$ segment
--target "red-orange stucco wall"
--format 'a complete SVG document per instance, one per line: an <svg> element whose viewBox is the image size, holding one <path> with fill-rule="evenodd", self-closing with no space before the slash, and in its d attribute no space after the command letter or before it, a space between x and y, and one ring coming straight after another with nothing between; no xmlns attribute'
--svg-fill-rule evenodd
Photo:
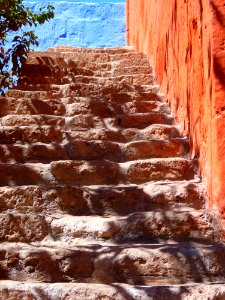
<svg viewBox="0 0 225 300"><path fill-rule="evenodd" d="M137 50L146 53L155 68L158 83L160 84L171 106L172 112L176 119L182 126L183 132L189 136L191 144L191 155L199 160L199 172L207 182L208 191L211 207L218 208L225 218L225 0L127 0L127 41L128 45L134 46Z"/></svg>

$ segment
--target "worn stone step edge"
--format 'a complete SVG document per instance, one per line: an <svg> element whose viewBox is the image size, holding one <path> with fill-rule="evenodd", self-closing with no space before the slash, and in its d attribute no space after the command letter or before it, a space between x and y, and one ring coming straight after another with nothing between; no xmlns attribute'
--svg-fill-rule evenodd
<svg viewBox="0 0 225 300"><path fill-rule="evenodd" d="M81 98L88 97L95 98L99 97L107 101L113 101L121 103L136 101L158 101L163 102L163 94L159 93L156 88L145 86L126 86L121 87L113 85L106 86L98 85L89 85L85 83L81 84L61 85L62 86L54 85L37 85L17 86L17 89L9 90L6 96L17 98L40 99L44 99L46 100L51 99L64 100L61 102L65 103L64 99L68 99L66 103L73 103L73 98Z"/></svg>
<svg viewBox="0 0 225 300"><path fill-rule="evenodd" d="M163 182L159 183L155 182L142 185L89 186L80 187L71 185L63 186L47 186L49 187L40 186L0 187L0 212L38 213L47 214L57 213L75 215L100 215L104 216L115 215L126 215L134 212L149 211L161 211L165 210L182 211L187 211L193 209L205 209L207 203L205 187L204 183L192 182Z"/></svg>
<svg viewBox="0 0 225 300"><path fill-rule="evenodd" d="M119 53L115 52L110 54L102 51L97 53L93 52L75 51L71 50L73 51L57 51L37 52L29 53L27 62L34 62L34 59L39 59L38 62L39 64L41 59L46 61L46 58L56 58L60 59L65 58L68 60L71 60L79 58L80 60L93 61L93 60L103 62L117 61L125 59L133 59L137 58L138 59L143 58L141 59L146 59L147 57L145 54L137 52L132 51L128 51L123 53Z"/></svg>
<svg viewBox="0 0 225 300"><path fill-rule="evenodd" d="M29 69L40 70L46 70L48 73L55 72L58 74L62 71L69 72L77 72L75 73L83 72L89 74L92 72L109 71L115 68L120 68L133 66L136 67L136 66L140 67L141 66L150 68L151 72L149 73L152 74L153 73L153 69L149 63L148 59L141 56L137 57L127 58L125 57L119 60L111 61L109 58L101 60L96 61L90 57L85 56L83 60L81 56L70 58L63 55L63 57L54 56L48 57L50 56L45 56L41 57L41 65L38 56L34 57L28 57L26 64L23 69L22 74L28 74L26 73Z"/></svg>
<svg viewBox="0 0 225 300"><path fill-rule="evenodd" d="M140 140L163 139L177 138L180 137L180 130L179 126L160 124L156 124L148 126L144 129L137 129L133 128L118 130L117 131L111 130L95 129L87 130L65 131L65 139L69 141L80 140L99 140L112 141L124 143L134 141Z"/></svg>
<svg viewBox="0 0 225 300"><path fill-rule="evenodd" d="M1 257L0 262L2 271L1 275L1 279L23 280L49 282L64 282L109 283L123 282L124 283L148 285L167 284L177 284L195 282L220 281L224 280L225 276L225 265L224 261L225 253L224 245L219 245L197 246L193 245L187 246L181 244L175 245L149 245L145 244L139 245L101 246L96 244L90 245L81 245L74 247L62 248L46 247L35 245L22 245L11 246L6 244L0 249Z"/></svg>
<svg viewBox="0 0 225 300"><path fill-rule="evenodd" d="M102 71L97 74L92 74L88 75L84 74L79 75L75 74L74 75L72 71L67 75L63 76L39 76L39 74L37 74L36 78L33 79L34 84L39 83L39 82L44 84L46 83L50 84L54 84L54 82L59 85L64 84L68 84L69 82L73 82L90 84L94 84L103 85L106 83L115 82L120 83L120 80L125 79L133 78L134 80L137 79L143 79L142 83L139 84L142 85L152 85L154 84L155 76L144 73L145 70L141 70L143 71L139 73L132 72L132 74L120 73L122 74L116 74L117 70L113 71L105 71L107 72ZM29 75L25 75L20 78L21 85L24 84L28 84L25 82L30 82L31 85L32 79ZM61 79L61 82L60 80L58 84L58 80ZM148 81L150 82L148 83L144 83Z"/></svg>
<svg viewBox="0 0 225 300"><path fill-rule="evenodd" d="M160 124L173 125L174 121L172 115L166 113L160 112L152 112L146 113L125 114L114 116L116 117L102 118L97 116L80 114L75 116L69 117L50 115L45 114L31 115L9 115L1 117L1 126L19 126L42 125L65 126L64 129L67 130L73 130L81 128L104 128L114 129L133 128L142 129L154 124Z"/></svg>
<svg viewBox="0 0 225 300"><path fill-rule="evenodd" d="M153 181L169 180L173 181L194 179L195 175L195 163L191 160L180 158L163 158L157 159L152 159L136 160L123 163L118 163L102 159L100 160L87 161L69 160L54 161L49 164L33 163L27 163L23 164L15 163L0 163L0 172L1 180L0 185L4 186L44 184L66 184L89 185L119 184L132 183L143 183Z"/></svg>
<svg viewBox="0 0 225 300"><path fill-rule="evenodd" d="M50 244L53 241L59 241L71 243L79 243L83 240L92 242L105 241L128 242L142 241L156 243L165 240L187 241L190 240L197 242L211 243L221 240L221 236L222 230L219 222L213 213L203 210L191 210L187 211L161 211L139 212L134 213L124 216L113 216L109 217L95 216L77 216L54 214L47 216L40 214L1 213L0 218L2 226L0 232L0 242L36 242L48 239Z"/></svg>
<svg viewBox="0 0 225 300"><path fill-rule="evenodd" d="M178 138L181 136L179 126L160 124L155 125L151 125L144 129L126 129L114 131L115 130L99 129L82 130L70 131L62 131L62 127L58 126L35 125L29 126L0 126L0 144L12 144L17 142L26 143L30 143L41 142L45 143L56 142L72 142L76 140L91 141L91 140L106 141L112 141L117 142L124 143L141 140L161 139L165 139Z"/></svg>
<svg viewBox="0 0 225 300"><path fill-rule="evenodd" d="M109 285L98 284L66 283L48 284L50 283L35 283L16 281L7 281L1 280L0 285L0 296L2 300L15 300L19 299L42 300L48 299L49 300L61 300L66 298L76 300L98 300L102 299L125 300L175 300L179 298L182 299L189 299L191 300L202 299L214 300L225 299L225 286L224 282L221 283L217 282L211 284L209 283L179 285L149 286L137 286L114 283ZM37 299L37 290L41 296Z"/></svg>
<svg viewBox="0 0 225 300"><path fill-rule="evenodd" d="M63 85L51 84L30 85L22 86L24 85L19 85L14 89L8 91L8 94L12 94L16 92L23 93L28 93L32 92L32 94L36 92L38 93L42 92L49 93L49 91L52 91L59 92L63 90L70 89L76 89L79 87L84 89L85 88L92 88L96 90L100 90L100 92L104 91L102 92L112 91L119 94L124 93L145 93L156 94L160 94L161 96L160 88L159 86L155 84L151 85L141 84L132 85L119 83L110 83L107 85L90 84L82 83L72 83L68 84L61 84ZM26 88L29 88L30 86L31 90Z"/></svg>
<svg viewBox="0 0 225 300"><path fill-rule="evenodd" d="M122 217L110 217L106 218L99 216L69 216L69 215L57 218L52 215L53 219L50 226L52 234L57 241L57 239L66 241L78 238L78 239L87 238L104 240L127 241L141 240L158 241L163 239L170 240L187 240L212 242L220 239L220 236L216 229L220 229L218 224L212 213L202 210L194 211L178 211L180 212L168 211L138 212Z"/></svg>
<svg viewBox="0 0 225 300"><path fill-rule="evenodd" d="M28 114L33 115L45 114L59 116L73 116L81 114L92 114L96 116L109 117L115 114L130 114L151 112L155 112L170 113L168 104L161 102L152 100L148 101L135 101L123 103L120 104L116 101L103 101L94 99L90 100L89 98L85 99L76 99L81 101L77 101L74 99L73 103L68 103L67 100L56 100L51 99L47 100L35 100L7 98L0 99L0 115L1 117L9 115L24 115Z"/></svg>
<svg viewBox="0 0 225 300"><path fill-rule="evenodd" d="M32 78L30 77L22 77L19 83L19 86L24 86L22 87L26 90L27 86L28 87L46 84L46 85L57 84L62 86L71 82L77 81L77 82L82 84L84 83L92 85L94 84L98 84L103 86L107 84L116 83L122 83L132 85L139 85L144 84L149 85L153 84L157 81L156 80L154 76L146 76L146 74L142 73L143 74L125 75L121 75L108 77L104 78L104 76L98 77L93 77L87 76L86 78L83 76L73 76L73 75L66 77L55 79L57 78L37 77L38 78L32 80Z"/></svg>
<svg viewBox="0 0 225 300"><path fill-rule="evenodd" d="M40 64L28 64L24 65L20 79L22 81L27 77L31 79L30 72L35 72L36 76L44 79L63 78L61 79L71 78L78 79L82 77L86 77L100 79L104 77L108 79L118 76L133 75L142 75L144 74L149 77L153 76L152 69L146 62L145 60L139 61L135 64L128 60L124 60L120 62L110 63L94 63L94 62L86 64L82 62L77 61L74 65L68 62L67 66L65 60L65 66L56 65Z"/></svg>
<svg viewBox="0 0 225 300"><path fill-rule="evenodd" d="M127 46L111 47L107 48L107 47L102 48L95 47L97 48L86 48L71 46L58 46L47 49L46 51L40 51L30 52L29 55L32 55L38 53L42 54L43 53L51 53L64 51L65 52L69 51L89 53L119 53L117 52L122 53L126 52L131 53L135 52L134 47L132 46Z"/></svg>
<svg viewBox="0 0 225 300"><path fill-rule="evenodd" d="M127 143L126 144L122 143L100 141L77 141L66 143L60 143L54 142L50 144L43 143L21 144L0 144L0 162L6 163L11 162L25 163L28 162L37 162L48 163L59 160L86 160L107 159L111 161L120 162L130 161L140 159L174 157L183 157L188 154L189 145L187 139L183 138L177 138L179 139L161 140L157 139L148 141L143 140Z"/></svg>

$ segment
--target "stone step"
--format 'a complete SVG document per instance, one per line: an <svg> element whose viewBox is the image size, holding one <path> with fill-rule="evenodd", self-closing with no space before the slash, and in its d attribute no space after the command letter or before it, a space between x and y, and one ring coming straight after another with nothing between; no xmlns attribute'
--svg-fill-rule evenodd
<svg viewBox="0 0 225 300"><path fill-rule="evenodd" d="M46 143L57 142L61 142L64 138L61 127L57 126L44 126L36 125L38 126L31 125L33 126L22 126L18 127L12 126L8 126L0 127L0 144L4 144L23 143L34 143L39 142Z"/></svg>
<svg viewBox="0 0 225 300"><path fill-rule="evenodd" d="M6 97L9 98L20 99L18 100L25 99L30 101L35 100L45 100L58 99L62 97L63 96L62 93L58 87L56 91L54 88L50 89L49 88L45 90L27 90L19 89L19 86L16 87L16 88L8 90L6 94ZM37 89L39 88L37 87L36 87Z"/></svg>
<svg viewBox="0 0 225 300"><path fill-rule="evenodd" d="M106 53L111 54L130 53L137 53L133 50L135 49L131 46L124 46L108 48L83 48L71 46L55 46L57 47L50 48L45 52L36 52L35 50L34 54L36 53L40 53L40 54L44 53L48 53L50 52L51 54L57 52L62 53L60 52L65 52L84 53L100 53L104 54ZM29 56L33 54L32 52L28 54L30 55Z"/></svg>
<svg viewBox="0 0 225 300"><path fill-rule="evenodd" d="M63 74L64 76L67 70L66 66L65 64L65 68L62 68L62 65L58 64L57 66L57 61L55 61L55 64L51 63L49 62L51 61L41 61L34 64L35 63L29 63L29 57L25 65L23 66L21 74L22 78L25 74L26 75L31 77L33 72L36 75L46 77L51 76L49 77L54 76L57 78L62 77Z"/></svg>
<svg viewBox="0 0 225 300"><path fill-rule="evenodd" d="M158 101L135 101L123 103L119 103L114 101L106 101L99 99L85 97L83 98L78 98L79 102L74 99L73 103L66 104L66 116L72 116L80 114L92 114L96 116L107 117L111 117L112 115L125 114L147 113L150 112L161 112L168 113L170 112L168 104Z"/></svg>
<svg viewBox="0 0 225 300"><path fill-rule="evenodd" d="M106 128L113 129L133 128L142 129L154 124L165 124L172 125L173 121L173 117L171 115L160 112L152 112L148 113L125 114L116 116L116 118L106 118L96 117L92 115L84 115L82 114L71 117L67 117L51 115L42 114L34 115L6 115L1 118L1 125L4 126L43 126L59 126L63 128L68 131L83 128L88 129L95 128L102 129Z"/></svg>
<svg viewBox="0 0 225 300"><path fill-rule="evenodd" d="M112 141L122 143L141 140L163 139L180 138L180 132L177 126L173 126L161 124L156 125L154 124L142 130L137 129L113 130L102 129L98 129L71 131L67 131L63 132L61 127L57 126L47 126L37 125L14 127L16 126L8 126L0 127L0 144L27 143L33 143L40 142L44 143L61 142L64 140L66 142L73 142L77 140L92 141L90 140Z"/></svg>
<svg viewBox="0 0 225 300"><path fill-rule="evenodd" d="M46 184L99 185L110 184L137 183L142 183L150 181L170 180L174 181L181 180L189 180L194 178L195 173L193 161L182 158L154 158L150 159L140 160L121 163L112 162L108 160L76 161L65 160L53 162L49 164L33 163L20 164L16 163L0 163L0 173L1 177L0 186L4 186Z"/></svg>
<svg viewBox="0 0 225 300"><path fill-rule="evenodd" d="M112 53L100 51L89 51L91 52L78 51L71 49L70 51L66 50L66 51L62 50L58 51L59 49L56 51L43 52L39 52L29 53L29 54L27 62L30 63L38 63L38 64L43 61L46 61L46 58L51 58L51 62L54 58L59 60L63 58L64 58L68 60L74 60L85 61L86 63L93 62L93 61L97 63L115 62L128 59L132 62L136 60L136 65L140 59L147 59L147 55L140 53L136 53L132 51L125 51L121 53L118 53L115 51Z"/></svg>
<svg viewBox="0 0 225 300"><path fill-rule="evenodd" d="M192 161L180 158L163 158L159 159L150 159L140 160L123 163L116 163L105 160L98 160L86 162L84 161L60 161L51 163L51 173L56 181L57 183L64 184L94 185L128 183L143 183L149 181L166 180L166 179L174 181L179 180L186 180L194 178L194 166Z"/></svg>
<svg viewBox="0 0 225 300"><path fill-rule="evenodd" d="M30 186L0 187L0 212L8 212L51 214L57 213L61 214L80 215L94 215L111 216L116 215L120 216L130 214L135 212L173 210L178 211L195 209L197 210L205 208L206 200L205 188L202 183L185 181L183 182L155 182L142 185L126 185L104 186L86 186L82 187L74 186L50 186L46 187L42 186Z"/></svg>
<svg viewBox="0 0 225 300"><path fill-rule="evenodd" d="M111 88L114 89L115 88L114 92L110 94L110 86L109 89L94 85L90 90L90 86L84 84L83 87L80 84L74 87L74 83L71 90L71 86L67 85L63 86L52 85L43 87L44 90L39 91L37 86L31 86L31 90L22 90L18 89L23 87L17 86L17 89L8 90L6 99L13 100L25 100L29 101L36 100L56 100L60 101L65 104L71 104L79 102L87 102L87 99L95 101L99 100L107 103L111 102L120 104L121 105L127 102L146 102L153 101L162 102L163 97L158 91L158 87L142 86L138 86L134 89L126 88L127 91L121 91L114 86ZM80 93L80 89L83 89L84 94ZM98 88L101 92L97 93Z"/></svg>
<svg viewBox="0 0 225 300"><path fill-rule="evenodd" d="M124 75L123 69L137 68L140 73L140 71L146 69L146 74L151 75L153 74L153 70L149 63L148 59L143 57L136 57L132 59L124 59L116 61L96 62L93 60L90 61L77 59L69 60L65 57L51 57L47 56L35 57L28 57L27 64L23 67L22 74L25 75L30 76L31 73L33 73L44 76L53 76L59 77L61 74L61 77L73 74L81 75L92 75L101 74L101 72L111 71L115 70ZM138 70L134 69L134 73Z"/></svg>
<svg viewBox="0 0 225 300"><path fill-rule="evenodd" d="M32 77L28 76L24 76L19 80L19 84L25 88L31 86L49 84L54 84L61 85L68 84L73 82L91 84L106 85L115 83L119 83L133 85L151 85L155 83L155 77L150 75L151 76L146 76L146 73L135 74L126 74L114 75L112 72L104 74L103 72L96 74L99 76L91 76L94 74L88 74L88 76L84 76L87 74L82 74L78 75L71 72L71 74L67 76L63 76L62 78L58 77L50 76L38 76Z"/></svg>
<svg viewBox="0 0 225 300"><path fill-rule="evenodd" d="M41 64L35 59L29 63L25 64L22 71L22 76L30 78L30 74L35 73L39 77L54 77L58 80L59 78L63 79L63 77L71 78L75 75L93 76L98 73L110 71L112 70L112 63L110 62L104 63L100 63L80 61L79 60L75 61L71 61L63 58L59 59L58 58L54 59L48 58L46 57L44 61Z"/></svg>
<svg viewBox="0 0 225 300"><path fill-rule="evenodd" d="M149 61L147 57L139 56L140 57L131 58L127 58L112 62L111 63L112 67L117 68L121 68L121 69L132 66L146 67L151 68L151 72L148 74L152 74L153 73L153 69L149 62ZM100 69L101 71L101 66Z"/></svg>
<svg viewBox="0 0 225 300"><path fill-rule="evenodd" d="M135 60L144 59L148 59L146 54L134 52L129 52L127 53L119 53L111 54L110 57L110 61L115 62L123 60L127 60L128 59L132 61Z"/></svg>
<svg viewBox="0 0 225 300"><path fill-rule="evenodd" d="M125 74L121 71L122 74L116 75L115 76L116 71L115 70L111 76L111 78L109 73L104 74L104 73L98 74L101 76L97 77L98 76L94 77L90 80L90 78L83 78L76 76L73 78L73 82L91 83L95 83L100 85L105 85L113 83L119 83L131 85L151 85L155 84L156 81L155 76L144 73L144 69L143 72L139 74L134 73L132 74ZM108 75L109 77L105 77Z"/></svg>
<svg viewBox="0 0 225 300"><path fill-rule="evenodd" d="M131 92L115 92L111 93L107 90L102 92L98 95L97 94L94 90L90 92L90 90L88 93L88 86L87 88L83 87L83 95L79 90L79 86L78 89L72 90L68 90L67 94L68 95L62 99L66 102L63 103L72 104L77 102L77 99L81 99L83 100L88 98L91 99L101 99L101 101L105 101L105 103L111 103L111 102L120 104L121 105L128 103L136 102L140 103L142 102L146 102L155 101L163 103L162 101L163 99L162 95L159 94L154 92L135 92L137 91ZM101 87L99 87L100 91Z"/></svg>
<svg viewBox="0 0 225 300"><path fill-rule="evenodd" d="M52 239L67 242L83 239L90 240L113 240L118 242L129 241L148 241L155 242L169 240L185 241L190 240L200 242L211 243L220 238L219 236L215 236L214 223L213 216L205 211L182 211L177 212L171 211L155 211L151 212L140 212L121 217L114 216L112 217L90 216L75 216L67 215L62 217L54 218L49 226L51 231ZM16 215L14 219L18 219ZM20 239L17 241L25 241Z"/></svg>
<svg viewBox="0 0 225 300"><path fill-rule="evenodd" d="M1 125L4 126L41 126L45 125L50 126L58 126L63 127L65 124L65 118L63 117L51 115L8 115L1 118Z"/></svg>
<svg viewBox="0 0 225 300"><path fill-rule="evenodd" d="M131 65L121 67L121 63L118 64L118 66L116 62L113 66L112 70L110 71L105 72L100 70L101 71L97 73L102 75L100 76L106 76L106 77L110 76L115 77L119 76L132 75L132 76L136 75L140 75L145 74L145 76L147 76L151 77L152 75L152 69L150 66L150 65L141 66L137 65ZM143 82L142 84L144 84Z"/></svg>
<svg viewBox="0 0 225 300"><path fill-rule="evenodd" d="M117 85L111 84L106 86L91 84L84 84L75 83L77 84L63 85L29 85L23 86L21 85L17 86L17 89L9 90L7 96L11 98L22 99L36 99L40 100L57 99L59 100L64 99L68 99L66 103L73 103L73 99L78 97L81 98L87 97L104 99L105 102L110 101L121 103L136 101L163 101L163 95L159 93L158 86L144 85L143 86L139 85L132 86L128 85Z"/></svg>
<svg viewBox="0 0 225 300"><path fill-rule="evenodd" d="M65 77L74 75L99 76L104 76L108 77L128 75L142 74L146 74L146 76L152 76L152 67L147 63L145 58L137 61L139 62L135 65L135 61L130 61L129 58L121 61L115 62L102 63L90 62L88 63L80 61L70 61L66 60L57 65L57 60L54 65L52 62L38 63L26 63L23 68L22 73L22 79L27 76L31 79L31 73L35 73L36 76L45 78L49 78L54 77L55 79L59 79ZM37 78L33 78L34 80Z"/></svg>
<svg viewBox="0 0 225 300"><path fill-rule="evenodd" d="M141 130L134 128L112 130L108 129L101 129L79 130L69 132L65 132L66 140L70 141L81 140L88 141L92 140L111 141L117 142L124 143L141 140L164 139L176 138L180 137L180 129L176 126L161 124L153 124Z"/></svg>
<svg viewBox="0 0 225 300"><path fill-rule="evenodd" d="M80 244L83 239L89 245L96 241L96 243L103 241L114 241L118 243L131 242L141 242L146 241L150 243L155 243L173 240L180 241L191 241L209 243L219 241L221 237L218 232L215 235L215 229L218 226L212 214L204 210L192 211L161 211L140 212L134 213L124 216L112 216L108 217L96 216L90 216L52 215L47 216L39 214L29 214L9 213L5 212L0 214L0 219L2 226L0 230L0 242L21 242L28 243L42 241L49 243L52 241L65 242L71 244Z"/></svg>
<svg viewBox="0 0 225 300"><path fill-rule="evenodd" d="M40 76L38 72L36 75L37 76L29 76L31 75L26 76L24 75L21 77L20 78L18 82L18 85L22 85L26 87L26 85L40 85L44 84L49 85L53 84L62 85L69 84L71 81L70 77L66 74L63 75L65 76L59 77L61 76L55 77L57 76ZM30 73L33 74L35 73Z"/></svg>
<svg viewBox="0 0 225 300"><path fill-rule="evenodd" d="M28 64L37 64L37 65L41 63L59 65L63 66L68 65L68 60L70 63L73 62L80 61L88 63L93 63L91 62L100 63L107 63L111 62L111 56L107 53L96 53L80 52L82 51L76 52L72 51L60 52L54 51L56 52L36 52L36 51L33 53L29 53L29 55L27 61ZM121 54L121 58L124 58L123 54ZM126 58L128 57L126 54Z"/></svg>
<svg viewBox="0 0 225 300"><path fill-rule="evenodd" d="M225 278L225 250L224 245L218 244L210 245L206 246L197 244L190 245L182 244L169 244L155 245L143 244L139 245L133 244L122 245L102 246L97 244L89 245L81 245L73 247L62 248L46 247L38 247L20 244L16 246L5 244L0 249L1 280L10 280L35 282L35 281L52 283L57 282L63 287L62 282L75 283L88 283L88 287L90 283L109 284L119 283L123 283L135 285L159 285L180 284L198 282L222 282ZM135 299L133 298L124 298L127 299ZM193 298L196 299L204 299L202 298Z"/></svg>
<svg viewBox="0 0 225 300"><path fill-rule="evenodd" d="M72 103L67 103L62 100L48 99L50 100L41 100L35 99L31 100L25 99L3 98L3 96L0 100L0 116L12 115L16 114L21 115L27 114L34 115L43 114L61 116L72 116L80 114L91 114L97 116L106 117L110 117L116 114L133 114L137 113L160 112L169 113L169 108L168 104L158 101L136 101L123 103L119 104L118 102L112 101L104 101L103 99L84 97L74 98Z"/></svg>
<svg viewBox="0 0 225 300"><path fill-rule="evenodd" d="M141 300L153 299L162 300L175 300L176 298L193 300L200 299L220 300L225 299L225 287L223 282L212 283L188 284L149 286L138 286L116 283L108 285L104 284L66 283L44 283L36 282L36 283L16 281L7 281L1 280L0 287L0 297L2 300L29 299L37 299L37 290L42 297L41 299L55 300L64 299L88 300L101 299L126 300L136 299Z"/></svg>
<svg viewBox="0 0 225 300"><path fill-rule="evenodd" d="M188 149L187 140L185 139L176 139L172 140L166 140L138 141L125 144L120 144L113 142L85 142L79 141L67 144L65 147L69 157L69 159L78 160L76 159L91 160L98 159L102 158L114 161L123 162L132 160L148 158L165 157L176 157L181 156L187 153Z"/></svg>
<svg viewBox="0 0 225 300"><path fill-rule="evenodd" d="M168 157L178 157L187 154L189 145L187 139L174 139L172 140L162 140L140 141L133 142L126 144L119 144L114 142L98 141L92 141L88 142L82 141L76 141L72 143L63 144L55 143L47 144L41 143L10 145L12 144L6 144L0 145L0 162L6 163L7 162L17 162L21 163L30 162L37 162L48 163L52 161L63 160L87 160L106 159L117 162L124 162L138 159Z"/></svg>
<svg viewBox="0 0 225 300"><path fill-rule="evenodd" d="M152 73L152 69L146 56L136 54L131 56L130 54L114 55L101 54L97 54L85 53L87 54L67 52L69 53L54 53L54 55L45 54L28 57L26 65L31 66L37 66L44 65L49 71L49 66L52 70L59 66L63 69L67 70L76 71L77 74L82 73L86 70L93 71L101 71L112 69L116 67L120 66L121 68L131 66L137 66L150 67L151 69L150 75Z"/></svg>
<svg viewBox="0 0 225 300"><path fill-rule="evenodd" d="M120 101L126 102L134 100L138 101L145 100L143 101L152 100L162 100L162 96L160 95L159 90L157 85L133 85L120 83L114 84L116 83L110 83L102 85L100 84L95 84L81 83L73 83L68 86L68 96L77 97L75 96L88 97L92 96L99 97L103 96L107 99L112 99ZM46 86L41 87L44 89ZM26 89L30 87L26 86Z"/></svg>
<svg viewBox="0 0 225 300"><path fill-rule="evenodd" d="M34 99L28 100L9 98L10 97L5 98L1 97L3 98L0 98L0 117L10 115L36 115L41 114L52 115L61 116L66 114L66 109L62 102L60 101L48 99L49 100L42 100Z"/></svg>
<svg viewBox="0 0 225 300"><path fill-rule="evenodd" d="M103 122L105 124L109 126L109 128L133 128L142 129L154 124L162 124L173 125L174 121L173 117L171 115L159 112L153 112L149 113L145 113L129 114L117 115L116 117L112 118L105 118Z"/></svg>
<svg viewBox="0 0 225 300"><path fill-rule="evenodd" d="M68 96L73 92L74 93L76 91L85 93L80 95L82 97L88 97L93 96L96 92L96 97L106 96L110 97L113 94L120 95L126 94L130 94L134 96L142 95L146 97L145 100L153 100L153 96L163 99L159 89L159 86L155 84L151 85L147 84L148 85L138 84L132 84L111 82L107 84L101 85L103 84L90 83L90 84L82 82L74 83L66 84L62 85L52 84L37 84L39 85L28 84L26 85L20 84L14 89L8 92L10 96L14 94L17 95L27 94L32 91L33 93L38 95L42 92L51 94L52 93L59 96L63 94L63 93ZM90 94L85 95L86 91Z"/></svg>
<svg viewBox="0 0 225 300"><path fill-rule="evenodd" d="M124 128L130 129L134 128L138 129L142 129L146 128L151 125L156 124L160 124L173 125L173 118L171 115L159 112L152 112L150 113L142 113L117 115L116 117L112 118L108 118L94 117L91 115L84 115L80 114L73 117L67 117L64 119L57 121L55 117L56 125L59 125L61 121L65 123L64 129L67 131L83 129L104 129L106 128L111 130L126 129ZM39 123L45 125L51 125L51 119L46 121L40 117L38 121ZM29 120L36 125L35 120L33 122L33 116ZM31 125L31 123L25 123L21 121L25 125ZM2 121L4 126L4 118ZM7 123L6 125L12 125ZM48 121L48 123L43 123Z"/></svg>

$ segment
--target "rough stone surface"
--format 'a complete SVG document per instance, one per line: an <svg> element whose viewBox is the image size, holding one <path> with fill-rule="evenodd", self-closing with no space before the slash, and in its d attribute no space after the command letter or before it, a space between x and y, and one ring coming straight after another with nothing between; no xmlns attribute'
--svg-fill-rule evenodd
<svg viewBox="0 0 225 300"><path fill-rule="evenodd" d="M225 249L221 233L222 229L216 212L209 212L205 185L197 175L195 161L190 159L188 139L181 136L179 126L173 125L173 118L154 79L153 72L145 55L135 52L130 48L106 49L83 49L68 47L59 47L42 53L31 53L18 86L0 100L0 220L2 225L0 229L0 298L36 300L63 299L111 299L144 299L195 299L212 287L204 282L221 282L225 280ZM206 295L213 300L224 292L220 284Z"/></svg>
<svg viewBox="0 0 225 300"><path fill-rule="evenodd" d="M128 44L134 46L137 50L146 53L154 65L158 82L162 87L170 104L173 114L182 127L182 131L190 136L191 155L199 159L199 169L203 178L208 182L207 186L211 207L218 209L223 217L225 213L225 189L224 185L225 173L225 143L223 137L225 133L224 121L225 94L224 77L225 71L224 48L225 33L224 28L225 21L224 0L200 1L181 1L171 0L167 1L141 0L127 0L127 38Z"/></svg>
<svg viewBox="0 0 225 300"><path fill-rule="evenodd" d="M71 186L42 187L38 186L0 187L0 212L9 212L16 211L20 213L31 213L52 214L55 212L62 214L79 215L103 215L107 216L118 215L125 215L134 212L158 210L156 211L169 210L179 211L185 208L186 210L201 209L205 204L206 199L204 185L194 182L182 182L166 184L154 182L142 185L122 186L87 186L83 187Z"/></svg>
<svg viewBox="0 0 225 300"><path fill-rule="evenodd" d="M210 285L211 284L194 284L177 286L171 285L155 287L131 286L124 284L103 285L97 284L62 284L54 284L30 283L25 284L22 282L2 281L0 287L0 295L2 300L18 300L23 299L28 300L37 300L41 299L58 300L63 299L68 300L72 299L79 300L87 299L88 300L103 300L101 299L110 300L147 300L173 300L177 299L186 300L196 300L205 298L209 300L223 300L225 296L225 289L223 283Z"/></svg>
<svg viewBox="0 0 225 300"><path fill-rule="evenodd" d="M179 284L191 282L206 282L211 279L216 278L224 281L224 248L219 245L210 246L184 245L186 244L175 245L139 245L137 244L120 246L116 245L111 246L89 245L70 246L66 249L44 246L39 245L38 249L34 246L24 246L24 244L19 244L16 248L5 243L0 252L1 281L7 279L24 281L28 280L54 283L55 282L72 282L101 283L110 284L118 282L125 283L132 285L150 285L156 282L159 284Z"/></svg>

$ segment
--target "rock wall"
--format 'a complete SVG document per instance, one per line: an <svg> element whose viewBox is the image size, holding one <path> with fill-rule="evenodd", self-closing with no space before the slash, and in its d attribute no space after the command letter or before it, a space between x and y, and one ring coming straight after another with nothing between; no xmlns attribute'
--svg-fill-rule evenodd
<svg viewBox="0 0 225 300"><path fill-rule="evenodd" d="M50 2L55 8L55 18L49 22L45 23L44 26L39 26L34 30L39 37L40 46L36 50L44 50L50 47L59 46L61 45L81 47L113 47L125 45L125 0L68 0L64 1L60 0L49 1L45 0L25 0L23 5L31 7L31 9L38 12L40 7L47 6Z"/></svg>
<svg viewBox="0 0 225 300"><path fill-rule="evenodd" d="M127 39L128 45L134 45L137 50L145 52L155 67L158 82L162 87L170 104L175 117L182 125L183 133L189 136L191 143L191 156L199 159L199 170L203 178L207 180L208 192L211 200L210 206L216 208L225 216L225 187L224 183L225 177L225 29L225 0L167 0L127 0Z"/></svg>

